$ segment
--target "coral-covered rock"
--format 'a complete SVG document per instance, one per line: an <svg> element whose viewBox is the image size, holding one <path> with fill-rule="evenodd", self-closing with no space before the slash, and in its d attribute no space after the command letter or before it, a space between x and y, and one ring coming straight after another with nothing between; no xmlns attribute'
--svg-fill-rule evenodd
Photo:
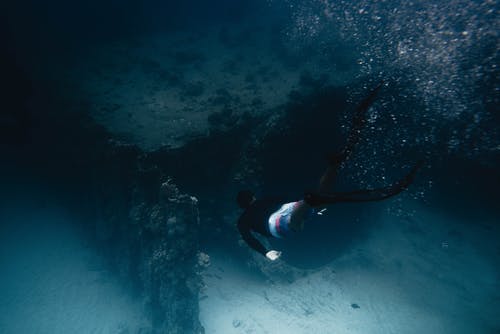
<svg viewBox="0 0 500 334"><path fill-rule="evenodd" d="M137 157L117 152L113 155L113 164L108 168L109 175L104 176L108 183L100 192L101 211L102 221L98 224L106 229L105 238L100 238L105 244L106 252L110 254L110 260L123 281L129 284L142 298L151 315L151 333L192 334L202 333L203 329L198 319L198 295L202 286L201 273L209 264L209 256L198 251L198 235L199 225L198 202L196 198L182 193L171 179L162 180L159 172L152 170L138 170L137 165ZM116 161L117 157L125 161ZM122 149L117 146L116 151ZM104 229L97 226L97 230Z"/></svg>

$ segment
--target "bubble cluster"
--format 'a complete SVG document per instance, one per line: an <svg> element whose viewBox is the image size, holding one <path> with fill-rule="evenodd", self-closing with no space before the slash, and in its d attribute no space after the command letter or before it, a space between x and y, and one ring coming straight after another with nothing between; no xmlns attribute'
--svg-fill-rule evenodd
<svg viewBox="0 0 500 334"><path fill-rule="evenodd" d="M422 147L429 152L439 150L439 154L447 153L462 154L469 157L476 157L483 153L491 155L498 154L499 139L498 118L494 110L499 101L500 83L500 73L498 66L500 59L500 22L497 2L493 0L472 1L468 0L455 0L444 2L437 0L410 0L388 1L362 0L355 1L339 0L317 0L313 1L287 1L293 14L291 27L287 29L287 37L310 49L313 44L320 46L340 44L347 45L356 50L357 78L371 77L373 84L383 79L392 87L391 96L384 96L372 110L369 121L371 134L367 150L374 154L389 153L400 148ZM370 86L353 87L351 101L358 101ZM377 146L369 143L378 140Z"/></svg>

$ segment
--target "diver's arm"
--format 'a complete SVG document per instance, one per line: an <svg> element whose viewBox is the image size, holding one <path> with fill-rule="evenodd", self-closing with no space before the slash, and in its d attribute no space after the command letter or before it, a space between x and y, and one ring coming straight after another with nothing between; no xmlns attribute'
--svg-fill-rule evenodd
<svg viewBox="0 0 500 334"><path fill-rule="evenodd" d="M240 235L241 235L243 239L248 245L250 247L264 256L266 256L266 253L268 253L268 251L251 233L248 229L243 228L239 228Z"/></svg>
<svg viewBox="0 0 500 334"><path fill-rule="evenodd" d="M245 232L243 233L240 231L242 237L249 246L256 251L263 255L270 260L273 261L277 260L281 255L281 251L271 250L268 251L251 233L250 231Z"/></svg>

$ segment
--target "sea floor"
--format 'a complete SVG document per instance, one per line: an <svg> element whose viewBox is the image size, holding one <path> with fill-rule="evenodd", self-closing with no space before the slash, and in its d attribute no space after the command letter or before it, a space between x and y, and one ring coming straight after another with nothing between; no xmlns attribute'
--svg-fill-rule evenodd
<svg viewBox="0 0 500 334"><path fill-rule="evenodd" d="M330 263L309 273L290 284L275 283L258 275L250 269L215 250L211 253L212 264L205 274L206 290L200 301L201 314L200 318L207 334L256 333L318 334L344 333L497 333L500 329L500 287L498 259L498 229L491 220L472 222L455 218L441 211L422 207L415 207L415 215L410 219L403 219L388 213L381 215L369 237L355 245L341 256Z"/></svg>
<svg viewBox="0 0 500 334"><path fill-rule="evenodd" d="M415 205L412 218L401 218L385 211L371 222L374 226L366 237L353 244L340 256L322 267L306 271L305 275L290 283L265 277L219 250L207 250L211 258L211 264L204 274L205 289L200 297L200 318L207 334L222 333L288 334L369 333L496 333L500 330L500 282L497 239L500 234L493 218L479 218L473 222L468 218L452 216L441 210ZM30 203L21 208L0 211L1 226L0 261L3 270L0 279L0 333L138 333L150 327L140 301L134 299L113 277L84 240L67 211L48 205Z"/></svg>
<svg viewBox="0 0 500 334"><path fill-rule="evenodd" d="M142 311L142 304L130 296L104 267L98 256L85 244L84 239L74 226L68 213L61 208L34 207L28 204L25 208L0 212L1 229L0 264L2 271L0 278L0 334L57 334L80 333L139 333L142 328L147 328L147 320Z"/></svg>

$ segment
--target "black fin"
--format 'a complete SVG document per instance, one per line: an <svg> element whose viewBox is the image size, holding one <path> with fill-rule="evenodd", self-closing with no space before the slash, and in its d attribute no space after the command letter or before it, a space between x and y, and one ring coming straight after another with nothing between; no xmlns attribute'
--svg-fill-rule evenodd
<svg viewBox="0 0 500 334"><path fill-rule="evenodd" d="M304 201L312 207L322 206L339 202L359 202L380 201L394 196L407 189L414 179L417 173L424 164L424 160L419 160L406 176L401 179L390 186L384 188L360 190L348 192L325 193L311 192L306 192L304 196Z"/></svg>

